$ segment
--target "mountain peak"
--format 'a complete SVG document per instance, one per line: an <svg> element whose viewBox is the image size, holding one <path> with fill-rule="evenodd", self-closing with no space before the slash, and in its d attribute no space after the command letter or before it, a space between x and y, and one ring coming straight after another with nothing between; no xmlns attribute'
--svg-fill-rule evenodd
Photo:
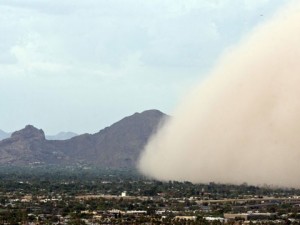
<svg viewBox="0 0 300 225"><path fill-rule="evenodd" d="M67 140L46 140L43 130L38 129L31 125L28 125L24 128L13 133L11 137L0 142L0 164L21 165L28 165L37 162L48 164L67 165L72 164L76 165L79 163L92 164L106 168L135 168L138 159L140 154L148 140L157 129L161 121L166 115L157 110L148 110L143 112L134 114L124 118L108 127L92 135L88 134L79 135Z"/></svg>
<svg viewBox="0 0 300 225"><path fill-rule="evenodd" d="M151 110L146 110L140 113L141 114L154 114L161 115L165 115L165 114L158 110L154 109L149 109Z"/></svg>
<svg viewBox="0 0 300 225"><path fill-rule="evenodd" d="M31 125L26 125L26 127L20 130L13 133L12 133L11 137L15 139L38 139L43 140L45 139L45 135L43 130L42 129L38 129Z"/></svg>

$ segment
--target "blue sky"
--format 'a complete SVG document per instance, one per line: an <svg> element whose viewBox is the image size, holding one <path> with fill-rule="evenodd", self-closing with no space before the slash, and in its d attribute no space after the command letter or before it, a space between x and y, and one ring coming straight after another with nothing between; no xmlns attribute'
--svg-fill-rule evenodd
<svg viewBox="0 0 300 225"><path fill-rule="evenodd" d="M158 109L170 115L180 99L195 83L199 83L213 66L222 52L229 48L250 32L255 27L269 18L289 0L115 0L105 0L0 0L0 101L1 105L0 122L0 130L13 131L30 124L43 129L48 134L54 134L63 131L71 131L79 133L94 133L126 116L149 109Z"/></svg>

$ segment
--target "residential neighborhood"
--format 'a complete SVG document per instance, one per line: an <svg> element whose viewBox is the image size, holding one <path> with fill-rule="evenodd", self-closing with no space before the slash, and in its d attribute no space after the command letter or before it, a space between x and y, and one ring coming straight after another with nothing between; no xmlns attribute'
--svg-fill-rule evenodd
<svg viewBox="0 0 300 225"><path fill-rule="evenodd" d="M88 167L54 168L2 168L0 175L0 224L19 224L26 225L49 224L55 225L84 224L89 225L112 224L298 224L300 220L300 190L283 188L267 187L258 187L245 184L237 185L211 183L207 184L193 184L189 182L178 182L174 181L162 182L145 178L134 171L108 170Z"/></svg>

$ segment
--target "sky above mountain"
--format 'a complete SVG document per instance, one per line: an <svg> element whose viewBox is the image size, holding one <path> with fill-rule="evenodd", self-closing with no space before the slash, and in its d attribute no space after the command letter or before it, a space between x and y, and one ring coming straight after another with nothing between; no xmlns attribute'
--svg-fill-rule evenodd
<svg viewBox="0 0 300 225"><path fill-rule="evenodd" d="M54 134L60 131L72 131L77 133L96 132L125 116L154 107L171 115L176 104L193 85L202 81L223 52L229 50L255 27L272 17L280 7L291 1L287 0L150 0L145 1L131 0L116 0L112 1L100 0L60 0L0 0L0 100L1 104L0 129L7 131L13 131L30 124L43 128L46 134Z"/></svg>

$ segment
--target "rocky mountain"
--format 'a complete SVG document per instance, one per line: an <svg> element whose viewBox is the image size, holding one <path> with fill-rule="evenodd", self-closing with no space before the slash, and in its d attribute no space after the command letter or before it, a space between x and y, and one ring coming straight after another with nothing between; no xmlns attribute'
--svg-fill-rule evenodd
<svg viewBox="0 0 300 225"><path fill-rule="evenodd" d="M73 132L59 132L58 134L54 135L46 135L46 139L49 140L66 140L76 136L77 136L79 135Z"/></svg>
<svg viewBox="0 0 300 225"><path fill-rule="evenodd" d="M76 136L77 136L79 135L73 132L59 132L58 134L54 135L46 135L46 139L49 140L66 140ZM11 137L11 134L13 133L8 133L2 130L0 130L0 141L7 138Z"/></svg>
<svg viewBox="0 0 300 225"><path fill-rule="evenodd" d="M158 110L149 110L141 113L136 113L119 121L112 125L94 134L87 134L79 135L67 140L47 140L43 131L32 126L28 125L22 130L14 132L10 138L0 141L0 164L20 165L39 164L56 164L61 165L82 163L83 164L91 164L106 167L114 168L135 167L136 162L144 146L151 135L157 128L160 122L167 116Z"/></svg>
<svg viewBox="0 0 300 225"><path fill-rule="evenodd" d="M0 130L0 141L4 139L8 138L12 135L9 133L7 133L2 130Z"/></svg>

